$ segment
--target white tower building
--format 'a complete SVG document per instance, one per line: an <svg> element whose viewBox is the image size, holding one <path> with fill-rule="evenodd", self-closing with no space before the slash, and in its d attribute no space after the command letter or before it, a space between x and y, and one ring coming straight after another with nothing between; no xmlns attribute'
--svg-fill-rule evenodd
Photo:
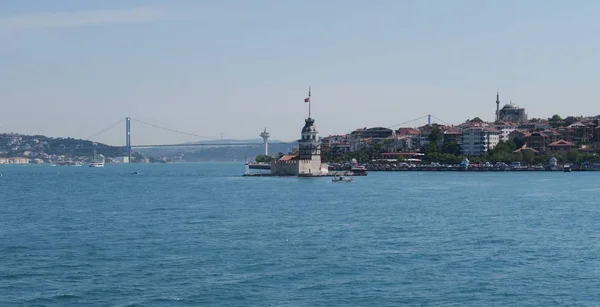
<svg viewBox="0 0 600 307"><path fill-rule="evenodd" d="M270 136L270 134L267 130L267 128L265 128L263 132L260 133L260 137L263 139L265 148L265 155L268 155L268 140Z"/></svg>

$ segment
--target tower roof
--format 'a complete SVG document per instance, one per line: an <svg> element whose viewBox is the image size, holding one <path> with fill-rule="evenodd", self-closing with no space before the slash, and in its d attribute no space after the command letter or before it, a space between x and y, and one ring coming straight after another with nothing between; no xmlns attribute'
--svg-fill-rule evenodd
<svg viewBox="0 0 600 307"><path fill-rule="evenodd" d="M303 128L302 129L302 133L309 132L317 132L314 122L315 122L313 118L309 117L310 118L305 119L305 124Z"/></svg>

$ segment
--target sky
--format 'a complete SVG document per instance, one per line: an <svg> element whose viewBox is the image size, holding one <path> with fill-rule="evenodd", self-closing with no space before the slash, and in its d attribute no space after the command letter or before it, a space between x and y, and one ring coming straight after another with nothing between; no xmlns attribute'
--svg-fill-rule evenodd
<svg viewBox="0 0 600 307"><path fill-rule="evenodd" d="M4 0L0 2L0 124L2 131L64 137L87 138L127 117L196 135L192 136L162 130L134 121L132 127L132 144L166 144L200 140L200 136L231 139L255 138L267 126L275 140L297 140L309 109L304 102L310 85L312 96L311 112L321 136L347 132L364 127L391 127L430 114L440 122L458 124L476 116L493 121L497 90L503 105L511 101L527 110L529 117L549 117L553 115L598 115L600 64L599 18L600 1L518 0L378 0L374 1L336 0L321 1L237 0L207 1L185 0L156 1ZM120 123L92 140L122 146L125 141L125 123ZM422 119L403 126L418 126L427 123Z"/></svg>

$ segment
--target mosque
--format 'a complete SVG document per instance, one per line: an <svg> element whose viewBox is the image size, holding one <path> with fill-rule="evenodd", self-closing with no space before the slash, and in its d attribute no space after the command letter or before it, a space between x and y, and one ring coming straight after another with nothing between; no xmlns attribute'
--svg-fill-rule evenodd
<svg viewBox="0 0 600 307"><path fill-rule="evenodd" d="M510 100L510 103L505 105L500 110L500 103L499 94L497 91L497 95L496 104L497 106L496 111L495 122L511 122L518 123L527 122L528 118L524 108L520 108L514 104Z"/></svg>

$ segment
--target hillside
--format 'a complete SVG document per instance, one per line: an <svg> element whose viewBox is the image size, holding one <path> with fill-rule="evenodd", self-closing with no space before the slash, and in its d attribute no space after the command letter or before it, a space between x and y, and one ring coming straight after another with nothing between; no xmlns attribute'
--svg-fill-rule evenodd
<svg viewBox="0 0 600 307"><path fill-rule="evenodd" d="M115 147L100 143L95 143L91 141L71 138L56 138L39 135L0 134L0 157L24 157L46 159L59 156L78 157L91 157L95 146L98 154L102 154L107 157L115 157L124 155L125 151L124 147Z"/></svg>
<svg viewBox="0 0 600 307"><path fill-rule="evenodd" d="M126 155L125 147L108 145L80 139L56 137L49 137L41 135L0 134L0 157L26 157L32 159L53 160L59 160L65 157L80 160L86 160L92 157L95 147L98 154L101 154L108 158L112 158ZM257 155L264 153L264 147L261 140L220 140L218 141L208 141L202 143L256 143L256 145L246 146L214 146L190 147L156 148L147 148L133 149L134 157L144 156L157 158L162 157L172 159L176 161L187 161L191 162L204 161L241 161L245 159L252 159ZM296 142L290 143L275 143L281 141L272 141L276 144L270 144L269 151L273 154L286 153L296 146Z"/></svg>
<svg viewBox="0 0 600 307"><path fill-rule="evenodd" d="M246 159L253 160L258 154L264 154L264 147L261 140L260 144L249 146L214 146L192 147L156 148L139 149L135 150L144 156L160 157L164 157L172 159L176 161L197 162L204 161L242 161ZM295 142L289 143L269 144L269 152L274 155L278 153L286 153L292 150L297 144ZM250 143L250 141L238 141L238 143ZM219 142L226 142L225 140Z"/></svg>

